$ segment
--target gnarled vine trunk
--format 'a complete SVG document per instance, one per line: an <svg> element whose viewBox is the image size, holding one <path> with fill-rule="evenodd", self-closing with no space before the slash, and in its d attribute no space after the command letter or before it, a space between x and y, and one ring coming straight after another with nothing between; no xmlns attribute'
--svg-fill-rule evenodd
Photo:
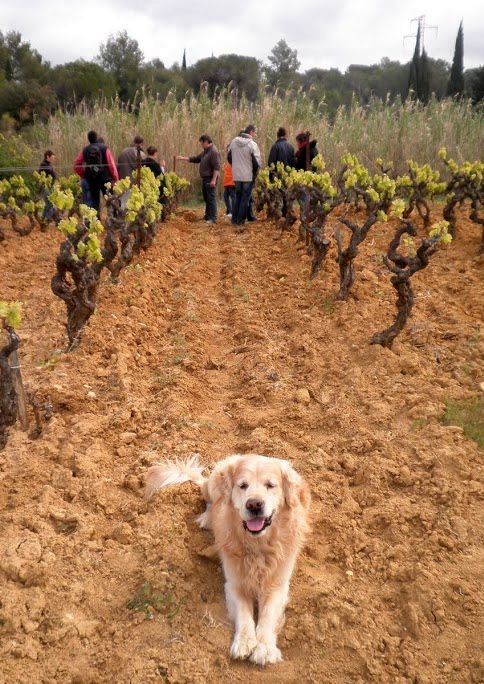
<svg viewBox="0 0 484 684"><path fill-rule="evenodd" d="M0 349L0 451L6 446L8 428L16 422L18 410L18 401L15 389L13 374L8 361L10 355L19 348L20 341L14 330L5 324L3 326L7 333L8 341L4 347Z"/></svg>

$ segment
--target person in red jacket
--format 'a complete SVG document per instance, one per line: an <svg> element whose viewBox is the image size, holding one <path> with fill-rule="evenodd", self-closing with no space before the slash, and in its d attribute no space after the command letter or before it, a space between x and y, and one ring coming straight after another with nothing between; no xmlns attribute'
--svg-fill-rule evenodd
<svg viewBox="0 0 484 684"><path fill-rule="evenodd" d="M100 196L106 192L106 183L111 182L116 182L119 178L117 168L110 150L104 143L99 142L96 131L89 131L88 136L89 143L78 156L74 163L74 171L82 178L86 180L91 198L91 206L97 210L98 217L100 213Z"/></svg>

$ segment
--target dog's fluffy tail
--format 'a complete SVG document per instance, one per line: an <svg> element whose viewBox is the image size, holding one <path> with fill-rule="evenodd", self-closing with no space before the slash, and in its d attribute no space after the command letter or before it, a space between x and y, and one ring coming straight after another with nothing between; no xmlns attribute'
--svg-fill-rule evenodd
<svg viewBox="0 0 484 684"><path fill-rule="evenodd" d="M168 461L157 464L149 468L146 475L145 483L144 496L145 500L150 499L153 494L161 488L177 484L188 482L193 482L201 487L206 480L202 474L204 467L200 462L200 456L196 453L185 459L177 459L173 461Z"/></svg>

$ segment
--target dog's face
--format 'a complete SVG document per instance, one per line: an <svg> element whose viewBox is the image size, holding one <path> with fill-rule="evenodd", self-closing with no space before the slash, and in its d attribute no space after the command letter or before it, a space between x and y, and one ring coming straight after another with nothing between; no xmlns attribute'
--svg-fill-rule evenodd
<svg viewBox="0 0 484 684"><path fill-rule="evenodd" d="M306 487L303 481L286 460L255 455L233 456L221 463L211 476L209 483L209 494L214 501L222 497L234 507L238 514L244 530L251 536L263 536L281 509L286 506L290 507L302 502Z"/></svg>

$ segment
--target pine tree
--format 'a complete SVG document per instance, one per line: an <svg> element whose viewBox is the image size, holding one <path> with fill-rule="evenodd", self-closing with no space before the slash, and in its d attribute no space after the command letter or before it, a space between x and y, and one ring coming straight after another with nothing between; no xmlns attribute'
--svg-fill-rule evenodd
<svg viewBox="0 0 484 684"><path fill-rule="evenodd" d="M452 97L456 96L459 97L463 95L464 91L464 67L463 63L464 55L463 25L461 20L456 39L454 55L447 90L447 95Z"/></svg>
<svg viewBox="0 0 484 684"><path fill-rule="evenodd" d="M420 81L420 53L421 31L421 26L419 21L417 33L415 48L413 57L410 66L407 96L412 98L412 92L414 97L419 97Z"/></svg>
<svg viewBox="0 0 484 684"><path fill-rule="evenodd" d="M181 67L182 71L186 71L187 70L186 57L186 50L184 49L182 61L182 65Z"/></svg>

